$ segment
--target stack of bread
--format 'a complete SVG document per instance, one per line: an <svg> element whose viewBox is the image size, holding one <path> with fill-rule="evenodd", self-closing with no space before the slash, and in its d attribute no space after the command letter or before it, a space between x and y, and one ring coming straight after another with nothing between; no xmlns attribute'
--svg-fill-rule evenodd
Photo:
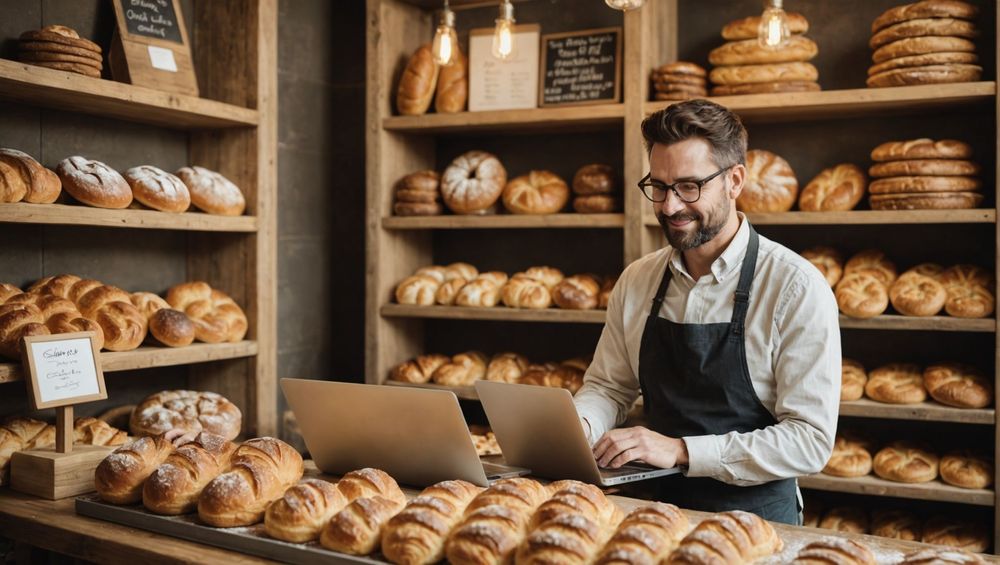
<svg viewBox="0 0 1000 565"><path fill-rule="evenodd" d="M803 211L850 211L863 199L867 184L867 180L863 171L854 164L840 164L833 167L825 169L806 185L799 197L799 209Z"/></svg>
<svg viewBox="0 0 1000 565"><path fill-rule="evenodd" d="M397 110L400 114L412 116L426 114L433 100L435 109L439 113L454 113L464 111L468 95L468 60L457 46L454 61L449 66L439 66L434 60L429 43L420 47L410 58L399 82L396 99Z"/></svg>
<svg viewBox="0 0 1000 565"><path fill-rule="evenodd" d="M395 188L395 202L393 208L395 214L401 216L420 216L439 215L444 211L441 203L440 176L437 172L430 170L423 170L411 173L400 179Z"/></svg>
<svg viewBox="0 0 1000 565"><path fill-rule="evenodd" d="M572 183L572 189L574 196L572 205L574 210L579 213L608 213L620 211L622 206L621 191L621 185L612 167L605 164L589 164L578 169L574 175Z"/></svg>
<svg viewBox="0 0 1000 565"><path fill-rule="evenodd" d="M714 67L708 76L713 84L712 95L717 96L786 92L819 91L818 70L810 62L818 53L818 45L803 35L809 28L808 21L799 13L787 13L788 26L792 34L785 44L774 48L761 46L757 41L760 16L747 17L727 24L722 31L722 36L727 42L709 53L709 61Z"/></svg>
<svg viewBox="0 0 1000 565"><path fill-rule="evenodd" d="M691 98L705 98L708 94L707 89L706 70L695 63L682 61L667 63L654 69L651 73L651 79L652 87L651 96L653 100L661 101L674 100L685 100Z"/></svg>
<svg viewBox="0 0 1000 565"><path fill-rule="evenodd" d="M905 141L893 141L884 143L872 150L871 157L875 163L868 171L873 180L869 186L871 208L879 210L944 209L975 208L982 202L981 183L977 177L981 167L970 159L974 153L970 145L954 140L933 140L924 138Z"/></svg>
<svg viewBox="0 0 1000 565"><path fill-rule="evenodd" d="M923 403L928 394L936 401L951 407L977 409L986 407L992 404L994 396L993 382L975 367L963 363L951 362L933 364L922 370L916 365L908 363L893 363L881 366L868 373L859 361L845 358L842 362L842 376L841 401L854 401L866 396L875 401L894 404Z"/></svg>
<svg viewBox="0 0 1000 565"><path fill-rule="evenodd" d="M532 363L523 355L509 352L499 353L490 358L478 351L470 351L451 356L436 354L424 354L393 367L390 378L397 381L417 384L431 382L447 386L471 386L478 380L484 380L565 388L575 394L583 384L583 377L590 363L587 358L574 358L558 363Z"/></svg>
<svg viewBox="0 0 1000 565"><path fill-rule="evenodd" d="M25 417L11 417L0 424L0 486L7 484L10 459L15 452L54 446L56 437L56 427L36 419ZM93 418L77 418L74 422L74 443L80 445L113 446L123 444L127 438L126 432L113 427L101 420Z"/></svg>
<svg viewBox="0 0 1000 565"><path fill-rule="evenodd" d="M18 46L18 60L32 65L74 73L94 78L100 78L103 68L101 47L95 43L80 37L76 31L68 27L60 25L48 25L39 30L27 31L21 34Z"/></svg>
<svg viewBox="0 0 1000 565"><path fill-rule="evenodd" d="M744 212L784 212L792 209L798 194L798 181L794 172L786 160L770 151L756 149L746 152L746 180L742 191L736 202L737 208Z"/></svg>
<svg viewBox="0 0 1000 565"><path fill-rule="evenodd" d="M978 81L982 74L982 67L978 65L975 45L972 40L980 35L973 21L979 13L975 5L958 0L924 0L919 2L895 7L886 11L874 20L871 27L872 35L869 44L874 51L872 58L874 64L868 69L868 87L882 87Z"/></svg>

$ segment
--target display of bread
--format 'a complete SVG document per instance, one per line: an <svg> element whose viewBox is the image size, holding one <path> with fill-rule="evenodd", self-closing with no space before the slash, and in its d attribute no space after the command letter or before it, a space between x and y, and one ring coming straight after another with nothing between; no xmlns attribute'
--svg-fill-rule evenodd
<svg viewBox="0 0 1000 565"><path fill-rule="evenodd" d="M921 542L947 546L960 550L979 553L985 552L990 546L991 535L986 526L981 522L954 519L941 515L930 517L924 525Z"/></svg>
<svg viewBox="0 0 1000 565"><path fill-rule="evenodd" d="M444 211L441 203L440 176L437 172L430 170L421 170L406 175L397 182L395 189L395 202L392 208L395 214L401 216L416 216L439 215Z"/></svg>
<svg viewBox="0 0 1000 565"><path fill-rule="evenodd" d="M479 351L468 351L450 357L438 354L426 354L397 365L391 370L389 378L402 382L419 383L432 382L447 386L472 386L476 380L484 379L512 383L566 388L575 394L583 384L583 378L590 361L586 358L575 358L556 363L532 363L524 356L510 352L499 353L489 358Z"/></svg>
<svg viewBox="0 0 1000 565"><path fill-rule="evenodd" d="M622 206L621 184L613 168L606 164L595 163L582 166L574 174L571 188L574 196L572 205L575 212L586 214L595 213L608 213L620 211Z"/></svg>
<svg viewBox="0 0 1000 565"><path fill-rule="evenodd" d="M49 25L37 30L25 31L20 35L18 45L18 60L31 65L78 74L93 78L100 78L103 68L103 56L101 46L80 36L78 32L64 25Z"/></svg>
<svg viewBox="0 0 1000 565"><path fill-rule="evenodd" d="M747 177L742 191L737 200L737 208L744 212L782 212L791 210L798 194L798 182L793 171L787 161L770 151L755 149L747 152L746 161Z"/></svg>
<svg viewBox="0 0 1000 565"><path fill-rule="evenodd" d="M859 477L869 474L872 469L872 456L869 450L869 443L847 435L837 435L830 459L822 470L824 474L841 477Z"/></svg>
<svg viewBox="0 0 1000 565"><path fill-rule="evenodd" d="M514 178L507 183L502 192L502 201L505 208L513 214L553 214L561 211L569 200L570 190L566 182L553 172L544 170L533 170L528 173Z"/></svg>
<svg viewBox="0 0 1000 565"><path fill-rule="evenodd" d="M866 546L854 540L842 538L828 537L807 544L800 550L792 564L797 565L824 565L834 563L840 565L875 565L877 561L871 550Z"/></svg>
<svg viewBox="0 0 1000 565"><path fill-rule="evenodd" d="M101 499L112 504L136 504L142 500L144 483L165 461L174 450L174 445L162 435L138 438L118 448L101 461L95 471L95 488Z"/></svg>
<svg viewBox="0 0 1000 565"><path fill-rule="evenodd" d="M94 319L85 318L73 302L62 297L29 292L25 294L12 285L4 284L5 291L0 297L0 355L12 359L21 360L22 337L86 331L94 331L94 344L99 349L104 347L104 330Z"/></svg>
<svg viewBox="0 0 1000 565"><path fill-rule="evenodd" d="M207 484L227 469L232 455L237 447L234 443L221 436L207 432L201 432L191 441L177 447L145 481L142 490L142 503L150 511L158 514L175 515L196 511L198 498Z"/></svg>
<svg viewBox="0 0 1000 565"><path fill-rule="evenodd" d="M198 499L198 517L206 524L217 527L230 527L251 525L261 521L269 504L282 497L285 491L303 476L303 461L301 456L294 448L282 441L271 437L250 439L238 447L231 457L227 471L210 481Z"/></svg>
<svg viewBox="0 0 1000 565"><path fill-rule="evenodd" d="M166 302L173 308L186 314L194 325L195 338L205 343L238 342L244 338L248 329L248 319L240 306L227 294L203 281L193 281L172 286L166 293Z"/></svg>
<svg viewBox="0 0 1000 565"><path fill-rule="evenodd" d="M617 527L609 540L597 556L593 563L602 565L611 564L636 563L651 564L661 563L672 552L691 529L687 516L674 505L655 502L648 505L639 507L631 511Z"/></svg>
<svg viewBox="0 0 1000 565"><path fill-rule="evenodd" d="M494 206L500 197L507 183L507 171L496 156L488 152L473 150L457 156L445 170L441 178L441 191L445 205L455 214L485 214L495 211Z"/></svg>
<svg viewBox="0 0 1000 565"><path fill-rule="evenodd" d="M971 146L961 141L948 139L938 140L922 138L904 141L888 141L872 149L871 159L876 163L870 167L869 174L873 179L869 186L871 208L877 210L897 210L975 208L982 202L981 183L977 177L981 171L979 165L969 159L974 155Z"/></svg>
<svg viewBox="0 0 1000 565"><path fill-rule="evenodd" d="M28 154L15 149L0 148L0 203L26 202L31 203L46 204L55 202L61 193L62 185L60 178L56 173L44 167Z"/></svg>
<svg viewBox="0 0 1000 565"><path fill-rule="evenodd" d="M683 100L691 98L703 98L708 96L707 79L707 73L705 69L695 63L683 61L678 61L664 64L652 70L650 77L652 87L650 91L652 100Z"/></svg>
<svg viewBox="0 0 1000 565"><path fill-rule="evenodd" d="M803 211L845 211L852 210L863 198L867 184L867 179L864 173L858 166L851 164L840 164L822 171L806 185L799 197L799 209Z"/></svg>
<svg viewBox="0 0 1000 565"><path fill-rule="evenodd" d="M742 511L728 511L714 514L706 518L681 540L678 546L667 558L667 563L702 563L706 562L729 563L747 563L777 553L784 547L784 543L770 523L751 513Z"/></svg>
<svg viewBox="0 0 1000 565"><path fill-rule="evenodd" d="M921 483L931 481L938 477L939 457L921 445L904 441L896 441L885 447L876 454L873 460L873 469L879 477L893 481L907 483Z"/></svg>
<svg viewBox="0 0 1000 565"><path fill-rule="evenodd" d="M925 0L888 9L874 20L871 27L872 35L868 45L874 50L872 57L874 64L868 69L868 87L882 87L977 81L982 76L982 67L978 65L973 40L980 35L974 23L979 9L972 4L956 0Z"/></svg>
<svg viewBox="0 0 1000 565"><path fill-rule="evenodd" d="M427 112L435 95L440 68L434 60L430 44L424 44L419 47L410 58L400 79L397 91L396 100L397 109L401 115L421 115Z"/></svg>
<svg viewBox="0 0 1000 565"><path fill-rule="evenodd" d="M154 436L176 428L188 432L207 432L221 436L228 440L236 439L241 429L242 414L239 408L223 396L213 392L186 390L169 390L152 394L139 403L133 411L130 421L131 433L138 436Z"/></svg>

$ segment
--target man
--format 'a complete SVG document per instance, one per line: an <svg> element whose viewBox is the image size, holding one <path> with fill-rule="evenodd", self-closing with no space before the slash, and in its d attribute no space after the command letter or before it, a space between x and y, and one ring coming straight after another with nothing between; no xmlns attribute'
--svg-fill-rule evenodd
<svg viewBox="0 0 1000 565"><path fill-rule="evenodd" d="M583 387L574 399L600 466L615 468L637 459L660 468L679 466L684 472L661 480L661 500L686 508L713 511L743 509L770 520L798 524L801 507L795 477L820 471L831 453L838 416L841 356L837 305L828 284L816 268L789 249L758 235L735 204L747 178L746 161L747 134L738 117L724 107L705 100L689 100L653 114L641 124L649 155L650 173L640 182L670 245L627 266L612 293L604 329ZM610 429L622 423L641 390L650 427Z"/></svg>

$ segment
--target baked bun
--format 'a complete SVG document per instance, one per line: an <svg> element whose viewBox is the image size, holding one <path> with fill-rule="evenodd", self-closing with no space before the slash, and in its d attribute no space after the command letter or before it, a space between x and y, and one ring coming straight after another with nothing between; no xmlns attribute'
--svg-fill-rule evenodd
<svg viewBox="0 0 1000 565"><path fill-rule="evenodd" d="M595 565L603 565L633 563L661 563L676 547L690 529L690 524L686 515L672 504L654 502L648 505L639 507L631 511L619 525L615 532L594 561Z"/></svg>
<svg viewBox="0 0 1000 565"><path fill-rule="evenodd" d="M436 295L441 283L431 277L424 275L413 275L401 281L395 290L395 296L397 303L407 305L417 305L426 306L433 305L436 299Z"/></svg>
<svg viewBox="0 0 1000 565"><path fill-rule="evenodd" d="M387 560L393 563L409 565L428 565L441 561L444 556L444 544L449 533L461 519L467 506L483 489L464 481L452 480L441 482L426 488L416 497L410 500L404 509L388 521L384 530L382 542L382 551Z"/></svg>
<svg viewBox="0 0 1000 565"><path fill-rule="evenodd" d="M761 20L760 16L751 16L735 20L727 24L722 28L721 33L722 37L728 41L756 39L758 35L758 30ZM800 35L809 31L809 24L806 18L802 14L794 12L786 12L786 21L789 28L789 32L793 35Z"/></svg>
<svg viewBox="0 0 1000 565"><path fill-rule="evenodd" d="M900 510L880 510L873 513L872 524L872 535L894 539L898 539L906 541L920 541L922 534L922 521L915 514Z"/></svg>
<svg viewBox="0 0 1000 565"><path fill-rule="evenodd" d="M243 214L246 208L246 202L243 194L239 187L220 173L198 166L180 168L175 174L188 188L192 204L204 212L211 214L230 216L238 216Z"/></svg>
<svg viewBox="0 0 1000 565"><path fill-rule="evenodd" d="M441 180L441 191L446 207L458 214L482 214L487 212L499 199L507 183L507 172L496 156L484 151L469 151L456 158L445 170Z"/></svg>
<svg viewBox="0 0 1000 565"><path fill-rule="evenodd" d="M972 157L972 148L969 144L955 140L945 139L936 141L926 138L904 141L892 141L881 144L873 149L871 153L871 159L876 162L919 159L959 159L966 160Z"/></svg>
<svg viewBox="0 0 1000 565"><path fill-rule="evenodd" d="M472 386L476 380L485 379L487 363L485 355L477 351L470 351L453 356L449 362L442 365L436 370L432 376L434 383L446 386Z"/></svg>
<svg viewBox="0 0 1000 565"><path fill-rule="evenodd" d="M470 282L461 286L454 299L454 304L458 306L473 307L494 307L499 301L502 284L497 284L497 279L490 277L478 277ZM458 279L454 279L445 283L452 282Z"/></svg>
<svg viewBox="0 0 1000 565"><path fill-rule="evenodd" d="M237 446L221 436L202 431L194 440L182 445L172 452L144 483L142 490L142 501L144 506L152 512L165 515L177 515L195 511L197 507L197 500L205 486L228 467L230 458Z"/></svg>
<svg viewBox="0 0 1000 565"><path fill-rule="evenodd" d="M486 373L486 380L513 383L518 383L529 365L528 359L520 354L507 352L498 354L493 357L489 363Z"/></svg>
<svg viewBox="0 0 1000 565"><path fill-rule="evenodd" d="M437 113L455 113L465 111L469 88L468 79L468 59L456 44L453 61L450 65L440 67L437 81L434 105Z"/></svg>
<svg viewBox="0 0 1000 565"><path fill-rule="evenodd" d="M174 449L173 444L162 436L142 437L120 447L106 457L96 468L94 477L96 490L101 499L112 504L135 504L141 501L143 484L146 480L166 459Z"/></svg>
<svg viewBox="0 0 1000 565"><path fill-rule="evenodd" d="M862 273L871 275L875 277L888 289L897 278L897 272L895 264L887 258L883 252L878 250L871 249L859 252L850 258L844 266L844 274L847 275L857 273Z"/></svg>
<svg viewBox="0 0 1000 565"><path fill-rule="evenodd" d="M756 515L743 511L735 510L710 515L701 522L684 538L668 558L668 563L740 562L749 563L757 559L779 553L784 546L782 539L768 522Z"/></svg>
<svg viewBox="0 0 1000 565"><path fill-rule="evenodd" d="M927 0L898 6L888 9L875 19L871 26L871 33L875 34L884 28L900 23L917 19L936 18L955 18L967 20L972 20L977 17L979 10L976 6L963 1L949 0L944 1L936 0Z"/></svg>
<svg viewBox="0 0 1000 565"><path fill-rule="evenodd" d="M323 528L330 520L348 504L348 500L334 483L319 479L307 478L286 490L283 496L268 507L265 513L264 526L266 533L273 538L294 543L303 543L318 539Z"/></svg>
<svg viewBox="0 0 1000 565"><path fill-rule="evenodd" d="M430 354L416 357L414 361L407 361L396 366L392 371L390 378L397 381L413 383L426 383L430 381L433 374L440 366L450 361L449 357L437 354Z"/></svg>
<svg viewBox="0 0 1000 565"><path fill-rule="evenodd" d="M842 371L841 402L859 400L864 394L864 390L868 377L863 365L855 360L844 358L842 361Z"/></svg>
<svg viewBox="0 0 1000 565"><path fill-rule="evenodd" d="M801 256L806 259L820 270L830 287L834 288L843 275L843 261L842 257L838 251L830 247L819 246L802 251Z"/></svg>
<svg viewBox="0 0 1000 565"><path fill-rule="evenodd" d="M939 275L938 279L945 287L948 297L945 304L945 309L948 314L957 317L978 318L987 316L993 312L995 299L992 292L993 278L986 270L974 265L959 264L948 268Z"/></svg>
<svg viewBox="0 0 1000 565"><path fill-rule="evenodd" d="M876 565L877 561L871 550L857 541L843 538L827 537L807 544L800 550L792 564L797 565L823 565L827 564L848 565Z"/></svg>
<svg viewBox="0 0 1000 565"><path fill-rule="evenodd" d="M600 290L600 284L595 277L588 275L575 275L563 279L553 287L551 292L553 301L559 308L583 310L596 308L598 304L598 297Z"/></svg>
<svg viewBox="0 0 1000 565"><path fill-rule="evenodd" d="M872 165L869 169L869 174L874 178L922 176L975 176L981 172L980 166L973 161L954 159L913 159L905 160L888 161Z"/></svg>
<svg viewBox="0 0 1000 565"><path fill-rule="evenodd" d="M893 443L879 451L873 459L873 469L879 477L893 481L907 483L922 483L934 480L938 475L939 457L919 445L902 441Z"/></svg>
<svg viewBox="0 0 1000 565"><path fill-rule="evenodd" d="M847 274L840 280L835 288L835 294L838 305L841 311L848 316L862 319L874 317L883 313L889 304L889 300L886 287L875 275L859 272Z"/></svg>
<svg viewBox="0 0 1000 565"><path fill-rule="evenodd" d="M994 393L992 381L984 376L979 370L972 366L960 363L941 363L927 367L924 371L923 376L924 384L931 397L945 405L961 408L983 408L990 405L993 401Z"/></svg>
<svg viewBox="0 0 1000 565"><path fill-rule="evenodd" d="M868 514L864 509L850 506L834 507L826 513L817 527L842 532L861 534L868 534L870 523Z"/></svg>
<svg viewBox="0 0 1000 565"><path fill-rule="evenodd" d="M710 80L716 85L736 85L762 83L789 82L814 82L818 80L818 71L814 65L804 62L775 62L777 63L718 66L710 72ZM752 41L755 47L757 42Z"/></svg>
<svg viewBox="0 0 1000 565"><path fill-rule="evenodd" d="M376 496L356 499L339 512L323 527L320 537L320 543L324 548L350 555L369 555L378 550L381 542L382 533L388 521L404 508L405 500L394 500L376 494Z"/></svg>
<svg viewBox="0 0 1000 565"><path fill-rule="evenodd" d="M838 436L835 441L831 457L822 471L825 474L840 477L858 477L868 475L872 468L872 457L866 447L866 443L846 436Z"/></svg>
<svg viewBox="0 0 1000 565"><path fill-rule="evenodd" d="M564 181L552 172L543 170L533 171L513 179L503 189L502 198L505 208L515 214L549 214L556 213L564 208L568 200L570 192L568 187Z"/></svg>
<svg viewBox="0 0 1000 565"><path fill-rule="evenodd" d="M515 274L515 276L521 276L533 279L538 281L545 285L548 289L552 289L560 282L564 279L564 274L558 269L546 266L535 266L527 269L522 273Z"/></svg>
<svg viewBox="0 0 1000 565"><path fill-rule="evenodd" d="M708 59L709 63L716 67L731 65L738 65L742 66L763 64L804 62L813 59L818 53L818 47L815 42L806 37L799 35L792 35L780 48L776 49L761 46L756 37L741 40L729 41L709 52ZM712 82L719 83L726 83L711 78ZM749 82L762 82L760 81L745 81Z"/></svg>
<svg viewBox="0 0 1000 565"><path fill-rule="evenodd" d="M84 204L99 208L122 209L127 208L133 199L132 191L125 179L115 170L102 162L91 160L78 156L73 156L60 161L56 167L56 172L65 190L74 198Z"/></svg>
<svg viewBox="0 0 1000 565"><path fill-rule="evenodd" d="M159 392L149 396L137 405L130 418L130 429L133 435L146 436L157 435L173 429L180 429L189 432L207 431L231 441L238 436L241 428L242 415L238 407L217 393L185 390L172 390Z"/></svg>
<svg viewBox="0 0 1000 565"><path fill-rule="evenodd" d="M911 404L923 402L926 398L926 392L923 385L923 377L920 369L917 365L905 363L895 363L879 367L869 372L868 381L865 387L865 392L868 397L879 402L898 404Z"/></svg>
<svg viewBox="0 0 1000 565"><path fill-rule="evenodd" d="M864 195L867 179L860 168L852 164L841 164L834 167L823 170L804 188L799 199L799 209L805 211L846 211L851 210L860 202Z"/></svg>
<svg viewBox="0 0 1000 565"><path fill-rule="evenodd" d="M434 96L440 68L434 61L430 44L424 44L419 47L410 58L399 82L396 99L397 110L403 115L422 115L427 111Z"/></svg>
<svg viewBox="0 0 1000 565"><path fill-rule="evenodd" d="M947 294L943 285L931 277L908 271L898 278L889 289L889 298L894 308L900 313L907 316L933 316L939 313L945 305Z"/></svg>
<svg viewBox="0 0 1000 565"><path fill-rule="evenodd" d="M771 152L763 150L749 150L747 154L747 179L742 192L737 199L737 207L741 212L783 212L791 209L798 193L798 183L789 164L779 156Z"/></svg>
<svg viewBox="0 0 1000 565"><path fill-rule="evenodd" d="M574 175L572 182L572 190L575 195L603 195L611 194L617 191L617 183L613 168L609 165L603 164L588 164L579 168Z"/></svg>
<svg viewBox="0 0 1000 565"><path fill-rule="evenodd" d="M958 549L923 549L906 555L899 565L977 565L986 563L977 554Z"/></svg>
<svg viewBox="0 0 1000 565"><path fill-rule="evenodd" d="M955 549L979 553L985 552L990 547L991 534L984 524L977 522L955 520L942 516L934 516L925 523L921 542L948 546Z"/></svg>
<svg viewBox="0 0 1000 565"><path fill-rule="evenodd" d="M963 488L972 489L986 489L993 483L994 469L992 460L980 454L970 451L957 451L945 455L940 462L940 474L943 481L949 484Z"/></svg>
<svg viewBox="0 0 1000 565"><path fill-rule="evenodd" d="M196 338L200 341L211 343L227 342L234 343L241 341L248 331L248 319L240 306L224 292L214 288L202 281L194 281L173 286L167 291L166 300L173 308L186 314L194 325Z"/></svg>
<svg viewBox="0 0 1000 565"><path fill-rule="evenodd" d="M169 347L182 347L192 344L196 336L196 329L194 324L186 314L172 308L164 308L153 314L148 321L148 332L160 343Z"/></svg>
<svg viewBox="0 0 1000 565"><path fill-rule="evenodd" d="M589 214L612 213L620 211L622 207L622 202L620 198L616 196L603 195L599 195L578 196L573 199L572 206L575 212L583 214Z"/></svg>
<svg viewBox="0 0 1000 565"><path fill-rule="evenodd" d="M542 282L518 272L501 288L501 299L506 306L513 308L546 309L552 304L552 297L549 288Z"/></svg>
<svg viewBox="0 0 1000 565"><path fill-rule="evenodd" d="M135 200L150 208L166 212L179 213L186 211L191 204L191 197L187 186L177 177L154 166L143 165L129 169L123 175L131 188Z"/></svg>
<svg viewBox="0 0 1000 565"><path fill-rule="evenodd" d="M31 203L52 203L56 201L62 190L62 184L58 175L40 164L28 154L14 149L0 149L0 201L7 202L16 202L22 200Z"/></svg>

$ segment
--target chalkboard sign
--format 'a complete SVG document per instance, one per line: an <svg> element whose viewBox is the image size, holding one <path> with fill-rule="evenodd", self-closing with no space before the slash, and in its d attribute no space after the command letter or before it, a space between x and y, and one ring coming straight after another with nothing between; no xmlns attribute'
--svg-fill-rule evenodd
<svg viewBox="0 0 1000 565"><path fill-rule="evenodd" d="M564 33L542 35L541 65L542 77L539 87L539 103L542 106L619 102L621 78L621 44L622 28L615 27Z"/></svg>
<svg viewBox="0 0 1000 565"><path fill-rule="evenodd" d="M165 40L180 44L184 43L178 23L178 16L174 8L173 0L116 0L121 3L127 29L130 34Z"/></svg>

